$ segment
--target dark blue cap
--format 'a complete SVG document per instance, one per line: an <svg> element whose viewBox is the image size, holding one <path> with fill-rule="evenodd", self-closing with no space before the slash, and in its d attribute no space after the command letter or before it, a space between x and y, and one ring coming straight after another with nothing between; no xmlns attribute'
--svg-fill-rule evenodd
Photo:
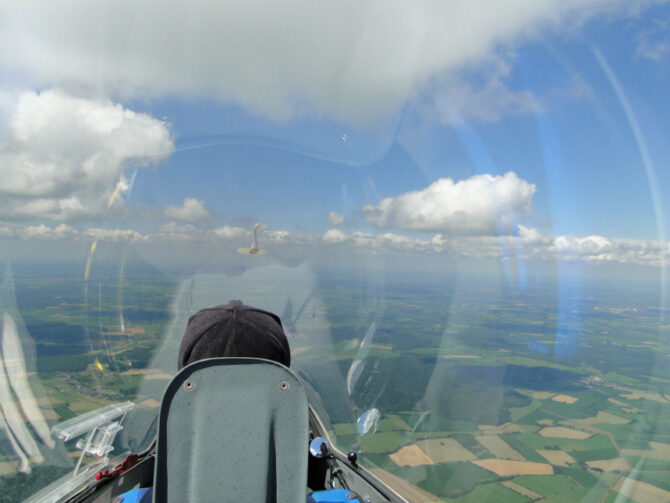
<svg viewBox="0 0 670 503"><path fill-rule="evenodd" d="M279 317L267 311L243 304L241 300L232 300L227 304L204 309L189 318L186 330L179 349L178 360L178 369L201 359L219 357L251 357L269 359L290 367L290 348Z"/></svg>

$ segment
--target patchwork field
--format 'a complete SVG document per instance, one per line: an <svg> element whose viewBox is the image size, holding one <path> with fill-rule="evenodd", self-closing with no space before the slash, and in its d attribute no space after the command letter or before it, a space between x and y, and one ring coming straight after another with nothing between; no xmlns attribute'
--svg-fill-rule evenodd
<svg viewBox="0 0 670 503"><path fill-rule="evenodd" d="M622 407L626 407L629 405L626 403L621 401L610 397L609 399L608 397L608 401L613 404Z"/></svg>
<svg viewBox="0 0 670 503"><path fill-rule="evenodd" d="M492 425L478 425L479 430L486 434L491 435L500 435L508 433L519 433L523 431L518 425L510 422L508 422L498 426Z"/></svg>
<svg viewBox="0 0 670 503"><path fill-rule="evenodd" d="M520 461L527 461L519 452L514 449L501 438L495 435L483 435L477 437L477 441L487 449L495 456L500 459L506 459Z"/></svg>
<svg viewBox="0 0 670 503"><path fill-rule="evenodd" d="M370 347L371 349L388 350L392 350L393 348L393 346L388 344L371 344Z"/></svg>
<svg viewBox="0 0 670 503"><path fill-rule="evenodd" d="M567 453L561 450L538 450L537 452L553 465L556 466L562 466L566 467L570 464L577 462L574 458Z"/></svg>
<svg viewBox="0 0 670 503"><path fill-rule="evenodd" d="M383 482L387 484L403 496L414 503L432 503L440 501L440 498L422 489L408 481L393 474L385 470L379 469L371 469L371 473Z"/></svg>
<svg viewBox="0 0 670 503"><path fill-rule="evenodd" d="M649 442L650 450L626 449L622 449L622 454L629 456L633 456L646 457L646 458L670 462L670 444L651 441Z"/></svg>
<svg viewBox="0 0 670 503"><path fill-rule="evenodd" d="M614 487L614 489L623 495L640 503L657 503L670 501L670 491L664 490L650 484L629 478L622 478Z"/></svg>
<svg viewBox="0 0 670 503"><path fill-rule="evenodd" d="M450 355L440 355L441 358L448 359L480 359L481 357L482 356L478 355L458 354L454 354Z"/></svg>
<svg viewBox="0 0 670 503"><path fill-rule="evenodd" d="M507 460L493 459L480 460L472 461L472 463L488 470L502 477L507 477L517 475L553 475L554 471L551 465L547 464L532 462Z"/></svg>
<svg viewBox="0 0 670 503"><path fill-rule="evenodd" d="M623 398L630 400L638 400L643 399L665 404L670 403L664 396L659 393L641 390L622 387L615 388L628 393L619 395Z"/></svg>
<svg viewBox="0 0 670 503"><path fill-rule="evenodd" d="M570 478L562 474L557 474L549 477L545 476L523 475L514 478L512 481L518 485L526 488L544 497L551 497L560 493L566 493L577 487L577 483Z"/></svg>
<svg viewBox="0 0 670 503"><path fill-rule="evenodd" d="M596 416L582 419L575 419L565 422L574 425L583 425L606 424L617 424L621 425L630 423L630 420L626 419L604 411L599 411Z"/></svg>
<svg viewBox="0 0 670 503"><path fill-rule="evenodd" d="M163 375L163 374L167 375L164 371L160 369L144 368L145 369L139 368L134 368L121 372L120 375L140 375L144 376L153 375ZM168 378L172 378L169 375Z"/></svg>
<svg viewBox="0 0 670 503"><path fill-rule="evenodd" d="M535 399L542 400L548 399L557 394L553 392L543 391L532 391L528 390L527 392L529 396L530 396Z"/></svg>
<svg viewBox="0 0 670 503"><path fill-rule="evenodd" d="M589 433L569 428L561 427L546 427L538 432L541 436L551 438L574 439L586 439L593 436Z"/></svg>
<svg viewBox="0 0 670 503"><path fill-rule="evenodd" d="M435 463L428 455L416 445L414 444L403 447L395 453L389 455L390 459L394 461L399 466L411 466L430 465Z"/></svg>
<svg viewBox="0 0 670 503"><path fill-rule="evenodd" d="M436 439L422 440L416 442L417 447L427 454L428 457L437 463L446 463L462 461L470 461L476 459L475 455L455 440L451 438L434 438Z"/></svg>
<svg viewBox="0 0 670 503"><path fill-rule="evenodd" d="M620 458L614 458L614 459L591 461L585 463L589 466L589 467L599 469L605 472L622 472L630 470L631 468L630 464L624 459Z"/></svg>
<svg viewBox="0 0 670 503"><path fill-rule="evenodd" d="M458 503L479 503L489 501L499 501L509 503L522 503L528 500L527 498L514 491L502 484L498 483L494 484L487 484L478 486L470 493L461 497L451 500Z"/></svg>
<svg viewBox="0 0 670 503"><path fill-rule="evenodd" d="M536 292L521 304L510 304L506 297L491 299L491 291L473 286L472 295L450 298L421 287L407 288L406 279L385 291L384 320L380 322L359 380L351 393L337 387L352 365L368 325L356 308L366 297L368 283L352 286L337 276L318 293L324 300L323 310L308 309L289 336L296 365L323 400L333 430L333 442L341 451L358 451L360 462L411 500L421 503L442 501L510 503L542 499L551 502L613 503L618 493L608 491L622 477L617 490L639 502L664 501L670 490L670 376L653 368L655 351L633 343L657 337L658 327L634 319L627 323L619 315L600 314L587 310L558 324L555 299ZM155 388L172 377L159 369L150 369L153 344L162 343L163 325L171 319L166 305L174 292L168 287L136 295L136 322L145 329L128 340L114 337L102 370L91 365L87 336L97 337L96 327L83 324L91 312L69 306L68 317L47 326L38 300L26 313L26 323L37 345L37 365L46 395L38 398L40 406L50 411L47 420L63 420L114 401L129 399L138 403L132 414L156 414L161 395L135 395L136 384L150 380ZM117 324L118 275L102 283L102 322L113 327ZM356 422L359 413L373 406L383 414L373 434L359 436ZM64 282L47 295L42 284L35 291L53 304L53 295L75 297L83 291ZM0 478L0 503L24 500L13 492ZM9 456L0 459L0 473L15 473L17 466ZM319 343L323 327L328 329L333 345ZM446 300L455 303L446 326L444 317ZM31 481L49 478L35 469ZM670 345L658 340L665 354L670 352ZM66 297L68 304L86 306ZM268 285L256 285L262 292Z"/></svg>
<svg viewBox="0 0 670 503"><path fill-rule="evenodd" d="M568 404L572 404L578 401L578 398L563 394L559 394L552 397L551 400L555 402L565 403Z"/></svg>
<svg viewBox="0 0 670 503"><path fill-rule="evenodd" d="M510 481L505 481L500 483L506 487L521 495L534 500L541 499L542 495L531 490L514 482Z"/></svg>

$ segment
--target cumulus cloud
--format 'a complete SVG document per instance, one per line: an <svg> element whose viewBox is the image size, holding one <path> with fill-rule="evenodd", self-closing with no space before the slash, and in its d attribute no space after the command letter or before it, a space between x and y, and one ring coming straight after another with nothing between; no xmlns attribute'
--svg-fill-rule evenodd
<svg viewBox="0 0 670 503"><path fill-rule="evenodd" d="M366 221L380 228L392 227L407 230L468 234L492 234L498 229L506 229L521 217L532 215L532 197L536 190L535 185L521 179L512 171L501 176L479 175L457 182L449 178L440 179L423 190L407 192L398 196L383 199L378 205L367 205L361 208Z"/></svg>
<svg viewBox="0 0 670 503"><path fill-rule="evenodd" d="M205 209L203 201L193 198L186 198L182 206L169 206L164 210L163 214L165 218L173 220L178 220L190 222L195 222L207 220L211 218L211 214Z"/></svg>
<svg viewBox="0 0 670 503"><path fill-rule="evenodd" d="M327 245L347 244L358 250L376 253L382 252L407 254L422 253L430 249L430 242L425 240L413 238L393 233L386 233L376 234L357 231L350 234L344 232L338 229L330 229L324 233L320 240Z"/></svg>
<svg viewBox="0 0 670 503"><path fill-rule="evenodd" d="M150 236L150 239L162 241L175 242L204 241L205 237L205 232L201 229L191 224L179 224L175 222L169 222L169 223L162 225L157 232Z"/></svg>
<svg viewBox="0 0 670 503"><path fill-rule="evenodd" d="M541 244L547 244L551 241L551 237L543 235L535 228L526 227L522 225L518 225L518 235L521 242L526 245Z"/></svg>
<svg viewBox="0 0 670 503"><path fill-rule="evenodd" d="M557 236L543 235L536 229L519 226L518 249L523 250L527 258L536 259L556 258L560 260L573 261L581 261L593 263L614 263L659 266L670 259L670 246L655 240L638 240L632 239L610 238L598 235L580 236L561 235Z"/></svg>
<svg viewBox="0 0 670 503"><path fill-rule="evenodd" d="M19 227L15 232L18 237L25 240L54 240L73 239L79 237L79 232L66 224L62 224L55 227L49 227L43 224L36 226Z"/></svg>
<svg viewBox="0 0 670 503"><path fill-rule="evenodd" d="M513 254L516 260L563 261L595 263L611 263L645 265L659 267L670 259L670 245L654 240L639 240L611 238L596 235L586 236L575 236L542 234L536 229L518 225L516 234L501 236L472 235L448 237L440 233L434 235L430 240L418 239L391 233L382 233L378 234L359 232L348 234L338 229L330 229L322 235L321 239L325 246L350 247L350 251L366 253L387 253L409 255L439 254L469 259L508 260Z"/></svg>
<svg viewBox="0 0 670 503"><path fill-rule="evenodd" d="M545 0L421 1L315 2L308 0L225 2L209 2L197 8L190 2L165 0L157 10L150 2L119 0L105 4L104 12L95 1L73 0L66 9L52 0L28 0L4 14L0 27L0 44L13 50L0 52L0 72L45 85L55 82L94 89L102 87L125 97L168 95L206 96L241 105L254 112L278 119L306 113L362 124L394 112L410 96L433 77L485 61L496 47L519 43L549 29L558 30L584 21L596 13L628 13L648 4L651 0Z"/></svg>
<svg viewBox="0 0 670 503"><path fill-rule="evenodd" d="M112 206L122 207L121 195L130 187L123 171L131 165L142 166L161 160L171 154L173 144L165 124L147 115L136 113L112 102L90 100L76 97L59 90L48 90L40 93L25 92L20 95L10 122L8 133L0 145L0 210L6 220L37 217L60 221L95 218Z"/></svg>
<svg viewBox="0 0 670 503"><path fill-rule="evenodd" d="M336 227L340 227L345 225L346 221L345 216L340 213L333 211L328 213L326 220L328 224Z"/></svg>
<svg viewBox="0 0 670 503"><path fill-rule="evenodd" d="M175 222L170 222L163 225L155 232L147 235L148 240L167 242L208 242L212 243L227 242L236 244L240 244L248 241L250 244L253 237L252 232L248 229L229 225L225 225L215 228L204 228L196 226L190 223L183 224Z"/></svg>
<svg viewBox="0 0 670 503"><path fill-rule="evenodd" d="M224 225L224 226L215 229L210 233L219 238L228 239L236 239L250 235L249 231L240 227Z"/></svg>
<svg viewBox="0 0 670 503"><path fill-rule="evenodd" d="M330 229L324 233L322 237L323 242L329 244L339 243L347 241L349 239L349 235L342 231L338 229Z"/></svg>
<svg viewBox="0 0 670 503"><path fill-rule="evenodd" d="M85 235L98 240L108 242L131 242L146 241L149 239L145 236L132 229L116 229L94 228L86 230Z"/></svg>
<svg viewBox="0 0 670 503"><path fill-rule="evenodd" d="M443 251L448 243L448 241L446 240L444 235L440 233L436 234L435 234L431 240L431 244L434 250L439 253Z"/></svg>
<svg viewBox="0 0 670 503"><path fill-rule="evenodd" d="M656 240L642 240L611 238L596 235L576 236L543 234L536 229L518 225L516 233L502 236L484 235L447 236L439 232L427 240L390 232L376 233L357 231L348 233L338 229L330 229L320 236L285 231L264 229L260 245L273 253L317 257L328 250L341 253L384 254L411 256L441 255L471 259L506 260L514 256L515 260L534 261L567 261L645 265L659 267L670 260L670 245ZM0 239L19 239L25 241L59 240L72 242L97 240L109 242L152 243L162 246L172 243L203 243L233 250L253 238L250 230L228 225L214 229L203 229L190 224L171 222L160 227L157 231L143 234L131 229L90 228L81 232L65 224L52 227L46 225L24 226L17 223L0 224Z"/></svg>

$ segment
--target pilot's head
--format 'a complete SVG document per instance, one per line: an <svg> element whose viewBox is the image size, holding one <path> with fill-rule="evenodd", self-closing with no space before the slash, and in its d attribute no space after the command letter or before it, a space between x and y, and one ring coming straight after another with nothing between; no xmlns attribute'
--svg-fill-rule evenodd
<svg viewBox="0 0 670 503"><path fill-rule="evenodd" d="M227 304L201 310L190 317L178 354L178 369L201 359L220 357L249 357L269 359L290 367L290 351L288 342L278 315L244 304L238 300L232 300Z"/></svg>

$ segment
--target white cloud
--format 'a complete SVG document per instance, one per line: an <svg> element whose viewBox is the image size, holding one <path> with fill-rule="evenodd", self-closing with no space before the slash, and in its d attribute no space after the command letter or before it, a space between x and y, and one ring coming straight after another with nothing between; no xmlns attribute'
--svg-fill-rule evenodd
<svg viewBox="0 0 670 503"><path fill-rule="evenodd" d="M175 222L170 222L161 226L156 233L148 235L148 239L156 241L195 242L227 242L238 243L249 240L250 243L253 238L252 233L247 229L234 226L225 225L221 227L211 229L198 227L190 223L183 224L179 224Z"/></svg>
<svg viewBox="0 0 670 503"><path fill-rule="evenodd" d="M654 21L653 25L649 28L640 32L637 45L636 52L637 56L647 58L657 62L664 60L670 56L670 38L668 35L668 28L670 25L670 19L660 19Z"/></svg>
<svg viewBox="0 0 670 503"><path fill-rule="evenodd" d="M646 265L658 267L670 260L670 245L653 240L639 240L608 238L595 235L583 237L571 236L555 236L541 234L537 229L518 226L518 234L502 236L457 236L448 238L442 234L436 234L429 240L418 239L391 233L383 233L377 234L358 232L347 234L338 229L330 229L322 236L321 240L325 246L351 247L348 253L355 251L362 253L388 253L406 255L423 255L433 253L471 259L482 259L505 260L514 255L516 260L549 260Z"/></svg>
<svg viewBox="0 0 670 503"><path fill-rule="evenodd" d="M259 238L261 248L269 250L270 255L307 257L311 255L318 260L319 255L329 250L346 254L387 254L409 256L423 256L433 254L472 259L506 260L514 256L516 260L567 261L645 265L659 267L670 260L670 245L654 240L642 240L611 238L595 235L581 237L564 235L556 236L540 233L537 229L518 226L518 234L501 236L473 235L447 237L439 233L428 239L414 238L395 233L370 233L359 231L347 233L339 229L330 229L320 236L293 233L283 230L265 230ZM89 242L93 239L110 242L153 243L160 246L179 243L202 243L212 245L231 252L253 237L248 229L226 225L216 229L204 229L191 225L171 222L160 227L156 232L143 234L131 229L90 228L81 232L65 224L51 227L45 225L23 226L17 223L0 223L0 239L19 239L25 241L53 240Z"/></svg>
<svg viewBox="0 0 670 503"><path fill-rule="evenodd" d="M509 116L527 115L544 113L548 110L559 106L565 102L593 97L593 90L580 74L575 73L567 80L558 82L538 93L527 89L515 89L511 87L511 74L515 67L515 57L509 49L497 54L492 54L473 68L449 73L441 78L435 80L424 92L429 114L435 115L438 121L454 125L459 125L470 120L485 122L498 122Z"/></svg>
<svg viewBox="0 0 670 503"><path fill-rule="evenodd" d="M204 241L204 231L191 224L180 225L175 222L169 222L169 223L162 225L157 232L150 236L151 240L184 242L193 241Z"/></svg>
<svg viewBox="0 0 670 503"><path fill-rule="evenodd" d="M655 40L641 39L637 49L637 55L656 61L660 61L670 56L670 39Z"/></svg>
<svg viewBox="0 0 670 503"><path fill-rule="evenodd" d="M445 236L439 233L435 235L434 235L432 239L431 240L431 244L434 250L439 253L443 251L448 243L448 242L445 238Z"/></svg>
<svg viewBox="0 0 670 503"><path fill-rule="evenodd" d="M0 239L5 239L14 238L16 235L14 227L10 225L4 224L5 225L0 225Z"/></svg>
<svg viewBox="0 0 670 503"><path fill-rule="evenodd" d="M377 206L369 205L363 207L362 211L366 221L382 228L392 227L407 230L469 234L484 234L493 233L498 229L504 230L513 224L515 219L533 214L531 199L536 189L535 185L521 179L512 171L501 176L479 175L457 182L449 178L439 179L425 189L383 199Z"/></svg>
<svg viewBox="0 0 670 503"><path fill-rule="evenodd" d="M528 228L522 225L518 225L518 234L520 239L522 243L526 245L539 244L545 242L547 238L540 233L537 229L533 228Z"/></svg>
<svg viewBox="0 0 670 503"><path fill-rule="evenodd" d="M147 241L148 238L134 230L128 229L117 229L95 228L89 228L85 234L95 239L108 242L128 242Z"/></svg>
<svg viewBox="0 0 670 503"><path fill-rule="evenodd" d="M612 249L612 242L608 239L601 236L592 235L585 237L559 236L555 238L554 245L558 252L569 253L575 253L591 255L601 253Z"/></svg>
<svg viewBox="0 0 670 503"><path fill-rule="evenodd" d="M54 240L73 239L79 237L79 232L75 230L71 227L65 224L61 224L56 227L49 227L43 224L36 226L21 227L15 230L17 236L25 240Z"/></svg>
<svg viewBox="0 0 670 503"><path fill-rule="evenodd" d="M8 133L0 145L0 211L5 219L16 219L37 217L60 221L95 218L112 206L124 207L120 196L130 187L124 176L124 170L131 164L140 166L163 159L171 153L173 146L168 129L165 124L145 114L139 114L107 101L96 101L75 97L59 90L48 90L40 93L25 92L20 95L10 122Z"/></svg>
<svg viewBox="0 0 670 503"><path fill-rule="evenodd" d="M211 214L205 209L203 201L193 198L186 198L182 206L168 206L163 213L164 217L168 219L192 222L203 221L211 218Z"/></svg>
<svg viewBox="0 0 670 503"><path fill-rule="evenodd" d="M321 241L327 245L332 245L342 243L350 244L353 248L358 250L376 253L382 252L406 254L422 253L428 250L430 246L430 242L420 239L411 238L401 235L392 233L372 234L358 231L348 234L338 229L330 229L323 234Z"/></svg>
<svg viewBox="0 0 670 503"><path fill-rule="evenodd" d="M346 221L345 216L340 213L334 211L328 212L327 219L326 219L328 224L336 227L340 227L345 225Z"/></svg>
<svg viewBox="0 0 670 503"><path fill-rule="evenodd" d="M339 243L347 241L349 239L349 235L342 231L338 229L330 229L326 231L322 237L323 242L329 244Z"/></svg>
<svg viewBox="0 0 670 503"><path fill-rule="evenodd" d="M540 112L544 109L540 99L528 90L513 90L508 87L507 81L513 67L511 56L490 56L475 79L470 75L459 72L446 76L440 85L439 96L435 105L439 113L440 119L446 123L457 124L468 118L488 122L496 122L509 115L521 115Z"/></svg>
<svg viewBox="0 0 670 503"><path fill-rule="evenodd" d="M569 261L580 261L596 263L615 263L660 266L670 259L670 246L664 245L659 241L612 238L596 235L591 235L582 237L565 235L554 236L550 235L543 235L535 229L519 226L519 249L525 253L527 258L542 259L553 258Z"/></svg>
<svg viewBox="0 0 670 503"><path fill-rule="evenodd" d="M596 13L626 14L648 4L651 0L541 0L424 1L406 2L388 0L324 2L306 0L227 2L206 2L197 7L191 2L164 0L157 9L151 2L120 0L106 3L103 11L95 1L73 0L66 9L51 0L29 0L6 12L0 22L0 46L12 49L0 52L0 73L16 76L45 87L53 82L97 90L101 88L129 97L165 95L212 96L226 102L234 102L263 115L281 119L307 111L347 122L366 123L397 110L406 98L435 76L483 62L499 46L517 44L547 31L577 25Z"/></svg>
<svg viewBox="0 0 670 503"><path fill-rule="evenodd" d="M283 230L271 231L272 230L267 230L260 234L259 232L259 241L264 238L272 242L279 243L285 243L291 238L292 234L287 231Z"/></svg>
<svg viewBox="0 0 670 503"><path fill-rule="evenodd" d="M249 231L245 229L238 227L225 225L221 227L213 230L212 233L216 237L224 239L238 239L247 236L251 235Z"/></svg>

